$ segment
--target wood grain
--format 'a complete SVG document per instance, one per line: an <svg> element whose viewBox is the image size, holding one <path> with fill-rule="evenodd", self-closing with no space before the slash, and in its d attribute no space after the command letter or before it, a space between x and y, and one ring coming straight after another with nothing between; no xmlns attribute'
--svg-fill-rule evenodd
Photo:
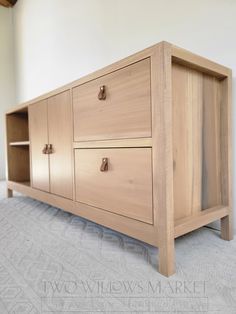
<svg viewBox="0 0 236 314"><path fill-rule="evenodd" d="M227 241L233 240L234 236L233 223L233 218L232 209L230 209L227 216L221 218L221 238Z"/></svg>
<svg viewBox="0 0 236 314"><path fill-rule="evenodd" d="M202 73L193 70L177 64L173 63L172 68L173 126L173 140L174 176L173 180L174 188L174 199L175 219L179 219L190 215L201 210L201 201L202 161L202 133L203 119L202 115L203 105L203 77Z"/></svg>
<svg viewBox="0 0 236 314"><path fill-rule="evenodd" d="M123 148L121 149L80 149L75 150L75 165L76 187L76 201L83 203L135 219L152 224L153 223L152 200L152 181L151 148ZM102 172L100 170L103 158L108 158L108 171Z"/></svg>
<svg viewBox="0 0 236 314"><path fill-rule="evenodd" d="M72 168L73 161L72 158L72 125L71 112L70 91L64 92L49 98L48 101L48 123L49 143L53 145L53 153L49 155L50 163L49 170L50 168L50 192L68 198L72 199L73 195L72 178L73 177Z"/></svg>
<svg viewBox="0 0 236 314"><path fill-rule="evenodd" d="M73 148L104 148L111 147L109 148L136 147L151 147L152 145L152 138L139 138L137 139L120 139L114 140L94 141L74 142Z"/></svg>
<svg viewBox="0 0 236 314"><path fill-rule="evenodd" d="M18 181L16 182L29 181L30 179L30 170L29 151L29 147L15 146L11 146L10 143L15 142L22 141L26 141L29 139L28 118L28 112L16 112L6 116L6 134L7 156L7 176L9 180Z"/></svg>
<svg viewBox="0 0 236 314"><path fill-rule="evenodd" d="M171 47L168 43L163 43L156 48L155 55L152 60L152 119L153 141L153 191L154 213L154 224L156 227L159 245L159 272L166 276L172 275L175 271L174 233L174 219L173 196L173 162L172 139L172 105L171 82Z"/></svg>
<svg viewBox="0 0 236 314"><path fill-rule="evenodd" d="M233 219L232 184L232 127L232 72L228 77L221 82L222 88L222 97L220 110L221 114L220 134L221 146L221 200L224 205L229 206L230 212L228 216L221 219L221 237L225 240L233 240Z"/></svg>
<svg viewBox="0 0 236 314"><path fill-rule="evenodd" d="M27 141L29 140L29 136L28 117L28 113L26 112L14 112L16 113L8 114L6 115L7 131L7 136L8 142Z"/></svg>
<svg viewBox="0 0 236 314"><path fill-rule="evenodd" d="M47 100L43 100L41 101L29 106L29 118L30 132L31 154L31 170L32 186L38 189L49 192L50 188L49 175L49 159L47 154L43 154L42 151L45 145L48 144L48 123L47 104Z"/></svg>
<svg viewBox="0 0 236 314"><path fill-rule="evenodd" d="M208 59L193 53L185 49L172 45L172 58L173 62L184 65L190 69L193 69L197 70L202 73L207 74L213 77L215 77L219 79L223 79L228 76L230 75L231 71L230 69Z"/></svg>
<svg viewBox="0 0 236 314"><path fill-rule="evenodd" d="M12 146L26 146L30 145L30 142L28 141L19 141L15 142L10 142L9 145Z"/></svg>
<svg viewBox="0 0 236 314"><path fill-rule="evenodd" d="M229 213L230 212L228 207L221 206L217 206L194 214L194 215L180 219L176 221L175 222L175 238L197 229L214 221L218 220L222 218L225 222L225 218L228 217Z"/></svg>
<svg viewBox="0 0 236 314"><path fill-rule="evenodd" d="M221 204L221 187L220 183L221 181L220 177L221 173L220 152L221 149L220 144L220 113L221 89L219 80L213 77L204 74L203 95L203 145L203 153L202 160L203 158L202 181L202 209L205 209L216 206Z"/></svg>
<svg viewBox="0 0 236 314"><path fill-rule="evenodd" d="M174 239L213 221L221 219L221 237L227 241L233 238L232 178L231 87L232 74L230 69L165 42L160 43L95 72L10 110L6 116L7 126L8 174L8 197L15 190L62 209L159 247L159 272L168 277L175 272L175 260ZM48 143L53 144L54 151L50 158L42 153L43 145ZM97 100L100 85L106 86L106 100ZM99 171L103 157L108 159L108 171ZM33 188L29 180L29 146L31 150L31 173ZM30 119L30 140L28 136L28 107ZM49 177L49 159L51 171ZM72 100L74 105L71 111Z"/></svg>
<svg viewBox="0 0 236 314"><path fill-rule="evenodd" d="M30 168L29 151L29 147L23 146L15 147L9 146L8 153L8 176L9 180L12 180L17 182L28 181L30 180Z"/></svg>
<svg viewBox="0 0 236 314"><path fill-rule="evenodd" d="M127 67L77 87L73 89L74 130L74 141L80 141L114 139L124 138L147 137L151 136L151 114L150 91L150 62L149 58ZM106 100L99 100L98 95L100 86L106 86Z"/></svg>

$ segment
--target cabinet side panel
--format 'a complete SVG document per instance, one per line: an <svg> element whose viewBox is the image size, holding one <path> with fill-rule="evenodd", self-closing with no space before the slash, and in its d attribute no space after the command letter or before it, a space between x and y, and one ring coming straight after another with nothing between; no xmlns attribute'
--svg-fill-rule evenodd
<svg viewBox="0 0 236 314"><path fill-rule="evenodd" d="M221 164L220 159L220 113L221 91L220 81L216 78L208 75L204 75L203 102L203 153L202 157L203 161L202 174L202 209L206 209L221 204L221 183L220 174L221 176L220 167Z"/></svg>
<svg viewBox="0 0 236 314"><path fill-rule="evenodd" d="M175 219L183 218L201 210L201 203L202 159L202 136L203 114L203 74L192 69L173 63L172 68L173 124L173 137L174 183L174 203Z"/></svg>
<svg viewBox="0 0 236 314"><path fill-rule="evenodd" d="M227 160L227 149L222 146L225 140L227 143L227 107L225 94L227 89L226 83L218 78L187 67L183 65L173 63L172 68L173 124L174 186L174 198L175 218L176 220L190 216L195 214L202 210L222 205L222 194L227 195L228 186L227 171L227 165L224 167L224 160ZM226 206L227 201L225 199L223 202ZM221 183L226 180L226 184Z"/></svg>

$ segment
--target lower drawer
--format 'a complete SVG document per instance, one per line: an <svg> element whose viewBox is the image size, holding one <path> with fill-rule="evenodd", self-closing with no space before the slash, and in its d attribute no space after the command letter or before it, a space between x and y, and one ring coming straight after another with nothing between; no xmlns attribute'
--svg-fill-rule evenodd
<svg viewBox="0 0 236 314"><path fill-rule="evenodd" d="M76 195L76 201L100 208L114 213L152 224L153 222L152 199L152 156L151 148L115 148L111 149L75 149L75 156Z"/></svg>

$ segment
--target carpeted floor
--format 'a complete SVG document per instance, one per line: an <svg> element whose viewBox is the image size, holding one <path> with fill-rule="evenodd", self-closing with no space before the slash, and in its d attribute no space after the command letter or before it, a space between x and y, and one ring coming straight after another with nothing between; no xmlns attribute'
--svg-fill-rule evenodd
<svg viewBox="0 0 236 314"><path fill-rule="evenodd" d="M0 314L11 313L33 314L40 313L171 313L236 313L236 240L230 242L222 241L217 231L204 228L184 236L176 240L176 274L167 280L156 271L158 262L158 250L141 242L128 237L24 196L18 195L10 199L5 199L5 183L0 181Z"/></svg>

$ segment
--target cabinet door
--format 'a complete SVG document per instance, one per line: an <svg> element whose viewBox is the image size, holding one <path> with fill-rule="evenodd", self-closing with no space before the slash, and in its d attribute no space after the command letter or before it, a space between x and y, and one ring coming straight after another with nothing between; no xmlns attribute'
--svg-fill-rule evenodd
<svg viewBox="0 0 236 314"><path fill-rule="evenodd" d="M50 192L67 198L72 199L73 192L72 185L72 170L72 116L71 107L70 92L66 91L48 99L48 119L49 139L49 143L52 144L53 150L52 154L49 155L50 163Z"/></svg>
<svg viewBox="0 0 236 314"><path fill-rule="evenodd" d="M30 134L31 156L31 172L32 186L38 189L49 192L49 160L48 155L43 153L42 151L44 147L48 142L47 114L47 100L43 100L41 101L29 106L29 116Z"/></svg>

